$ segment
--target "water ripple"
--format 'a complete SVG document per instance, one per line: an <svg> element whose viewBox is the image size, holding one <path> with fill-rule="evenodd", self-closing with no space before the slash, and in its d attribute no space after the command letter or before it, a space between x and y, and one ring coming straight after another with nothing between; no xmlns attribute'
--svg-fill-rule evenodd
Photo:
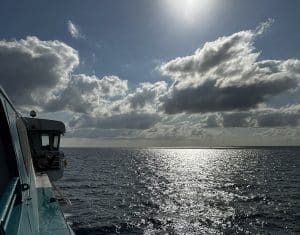
<svg viewBox="0 0 300 235"><path fill-rule="evenodd" d="M68 215L68 219L77 234L248 234L274 234L295 234L300 232L299 216L300 204L300 150L296 149L291 150L283 149L270 150L258 149L226 149L220 150L200 149L65 149L65 153L69 163L65 173L64 179L57 183L61 187L72 202L74 206L64 209Z"/></svg>

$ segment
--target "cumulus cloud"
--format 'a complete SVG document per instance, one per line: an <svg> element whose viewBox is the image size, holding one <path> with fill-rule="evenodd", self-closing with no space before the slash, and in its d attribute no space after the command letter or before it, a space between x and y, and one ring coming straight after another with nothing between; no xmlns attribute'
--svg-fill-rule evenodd
<svg viewBox="0 0 300 235"><path fill-rule="evenodd" d="M117 101L112 104L112 111L119 113L130 112L134 111L145 112L150 112L152 113L157 111L161 103L160 100L166 94L168 87L167 83L163 81L161 81L154 83L140 83L138 87L133 91L129 93L122 99Z"/></svg>
<svg viewBox="0 0 300 235"><path fill-rule="evenodd" d="M90 76L82 74L72 76L66 88L56 97L51 100L45 105L44 109L48 111L55 111L67 109L74 112L82 113L86 113L93 112L95 109L100 108L108 102L106 99L112 97L121 96L125 94L128 88L127 80L122 80L116 76L104 76L103 78L99 78L94 75Z"/></svg>
<svg viewBox="0 0 300 235"><path fill-rule="evenodd" d="M57 90L64 88L68 82L69 78L69 75L79 63L79 59L78 52L64 43L59 41L42 41L35 37L28 37L25 39L10 41L0 40L0 78L1 84L14 102L18 105L42 105L48 102Z"/></svg>
<svg viewBox="0 0 300 235"><path fill-rule="evenodd" d="M165 82L152 83L144 83L137 87L135 91L129 92L127 80L123 80L116 76L105 76L101 78L94 75L90 76L83 74L76 75L72 73L74 69L79 63L79 57L77 51L63 43L58 41L44 41L40 40L36 37L28 37L24 40L14 41L0 41L0 70L1 84L18 107L26 107L31 106L45 112L51 112L63 110L68 110L77 113L86 113L76 120L74 119L71 123L75 127L83 128L87 126L98 128L106 128L143 129L153 126L160 118L155 112L156 108L154 106L159 103L159 96L167 91L167 86ZM152 107L152 112L146 112L149 108Z"/></svg>
<svg viewBox="0 0 300 235"><path fill-rule="evenodd" d="M199 113L223 111L238 110L247 110L252 108L256 108L259 104L266 102L272 97L284 92L288 92L298 87L300 75L300 61L295 59L283 60L259 60L260 52L255 51L254 42L256 37L261 34L273 22L271 20L261 24L257 29L238 32L228 36L221 37L214 41L205 43L203 47L197 49L193 55L184 57L179 57L161 65L160 70L162 74L170 77L175 81L168 94L163 101L165 112L171 114L184 112L189 113Z"/></svg>
<svg viewBox="0 0 300 235"><path fill-rule="evenodd" d="M49 112L64 110L81 113L94 112L103 108L103 106L111 104L110 98L114 97L114 99L125 95L128 90L128 84L127 80L123 80L116 76L105 76L101 78L94 75L90 76L83 74L73 75L74 69L79 65L79 57L78 52L71 47L59 41L44 41L40 40L36 37L28 37L25 39L10 41L0 40L0 83L17 106L23 110L27 110L33 108L40 111Z"/></svg>
<svg viewBox="0 0 300 235"><path fill-rule="evenodd" d="M161 82L151 83L141 83L140 85L133 94L131 94L127 97L128 101L128 102L133 109L139 108L143 108L148 104L152 105L156 105L159 103L160 97L166 93L167 89L167 83L163 81L159 81Z"/></svg>
<svg viewBox="0 0 300 235"><path fill-rule="evenodd" d="M67 23L69 33L70 33L73 38L83 38L83 35L80 33L79 28L78 26L74 24L70 19Z"/></svg>
<svg viewBox="0 0 300 235"><path fill-rule="evenodd" d="M161 117L157 110L160 103L160 96L165 94L167 90L167 84L162 81L154 83L142 83L134 90L128 93L127 81L121 80L117 80L110 83L110 88L115 90L104 89L108 95L112 95L112 99L106 99L108 98L103 96L104 100L99 99L101 104L94 102L88 102L85 104L80 103L80 107L84 107L86 111L84 115L80 115L72 120L70 123L70 127L74 129L74 134L79 132L75 130L81 129L94 128L98 130L92 134L97 135L103 132L99 129L127 129L142 130L150 128L160 121L161 121ZM90 110L87 109L88 104L95 103ZM88 93L93 97L95 96L92 91ZM114 131L114 134L121 134L121 133ZM70 102L65 102L66 104L70 104ZM76 88L81 86L75 85ZM91 87L95 88L95 84ZM101 94L97 90L97 94ZM121 132L124 136L124 131ZM107 134L106 130L104 134Z"/></svg>
<svg viewBox="0 0 300 235"><path fill-rule="evenodd" d="M193 138L198 139L209 134L216 135L216 129L220 128L245 127L295 127L299 125L300 109L298 105L289 105L279 108L272 108L268 103L271 99L279 94L289 94L299 88L300 68L300 61L296 59L278 60L260 60L260 52L256 51L254 44L255 38L260 35L272 24L272 20L263 23L254 30L241 31L228 36L221 37L212 42L207 42L192 55L178 58L165 63L160 66L161 73L171 78L174 84L170 85L164 81L160 81L153 83L146 82L138 84L133 90L128 87L128 81L115 76L109 76L99 77L95 75L74 74L74 69L79 65L79 56L77 51L62 42L56 41L42 41L35 37L28 37L22 40L8 41L0 40L0 82L14 102L19 107L33 106L44 112L69 111L74 118L69 123L70 130L73 136L80 137L101 137L114 138L128 136L136 138ZM71 22L74 27L73 32L80 34L75 25Z"/></svg>

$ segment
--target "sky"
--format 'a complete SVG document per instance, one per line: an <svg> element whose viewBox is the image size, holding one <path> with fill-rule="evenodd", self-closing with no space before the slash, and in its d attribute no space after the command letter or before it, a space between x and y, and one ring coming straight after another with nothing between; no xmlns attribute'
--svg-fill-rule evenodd
<svg viewBox="0 0 300 235"><path fill-rule="evenodd" d="M4 1L0 1L0 84L20 111L26 116L32 108L37 111L38 117L60 120L66 124L67 132L63 140L63 145L93 147L105 146L134 147L201 147L257 145L299 145L300 93L299 89L300 69L300 13L300 2L296 0L285 1L275 0L150 0L49 1Z"/></svg>

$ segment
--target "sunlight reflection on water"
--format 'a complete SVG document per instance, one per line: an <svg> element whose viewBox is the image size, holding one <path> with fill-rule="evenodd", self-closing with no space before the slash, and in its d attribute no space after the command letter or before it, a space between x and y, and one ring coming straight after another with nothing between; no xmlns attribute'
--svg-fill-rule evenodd
<svg viewBox="0 0 300 235"><path fill-rule="evenodd" d="M164 221L165 226L160 226L159 231L162 227L165 231L169 230L168 225L172 223L172 229L179 234L190 232L214 232L214 227L225 226L224 219L234 216L234 208L228 205L234 198L235 195L216 188L215 186L222 183L220 179L225 180L219 176L229 164L218 161L219 157L224 157L227 151L218 150L220 151L204 149L200 150L196 149L164 149L162 150L152 150L151 156L155 157L149 158L145 161L146 167L150 169L153 173L151 178L152 202L160 205L157 220ZM148 231L153 233L154 229L151 224Z"/></svg>

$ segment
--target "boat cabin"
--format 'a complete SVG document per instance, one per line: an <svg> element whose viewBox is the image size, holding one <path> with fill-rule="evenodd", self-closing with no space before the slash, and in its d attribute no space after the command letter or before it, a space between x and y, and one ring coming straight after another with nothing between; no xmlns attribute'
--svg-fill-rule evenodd
<svg viewBox="0 0 300 235"><path fill-rule="evenodd" d="M41 119L24 117L24 122L26 125L33 163L36 172L47 172L51 181L56 180L62 176L63 165L63 161L64 157L63 152L59 150L60 144L60 139L61 135L65 133L65 126L62 122L53 120Z"/></svg>

